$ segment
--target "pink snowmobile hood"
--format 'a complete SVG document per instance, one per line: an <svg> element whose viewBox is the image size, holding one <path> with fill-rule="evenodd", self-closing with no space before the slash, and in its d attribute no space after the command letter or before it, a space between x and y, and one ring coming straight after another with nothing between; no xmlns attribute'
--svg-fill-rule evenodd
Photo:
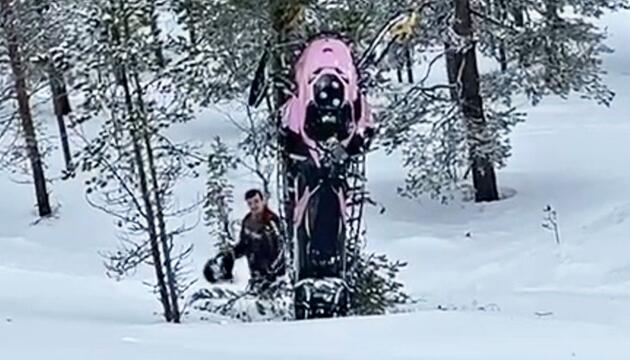
<svg viewBox="0 0 630 360"><path fill-rule="evenodd" d="M356 119L355 111L361 111L360 117L354 124L350 136L343 141L348 142L353 135L357 134L362 136L366 128L373 127L370 108L365 99L361 96L361 110L355 108L356 101L359 97L358 74L350 48L343 41L333 38L321 38L311 42L300 56L295 66L295 79L298 91L288 100L283 109L283 126L302 136L305 143L314 149L314 141L303 132L306 118L306 110L309 103L315 100L313 89L313 84L321 77L328 74L337 75L344 83L345 91L344 100L352 106L352 118Z"/></svg>

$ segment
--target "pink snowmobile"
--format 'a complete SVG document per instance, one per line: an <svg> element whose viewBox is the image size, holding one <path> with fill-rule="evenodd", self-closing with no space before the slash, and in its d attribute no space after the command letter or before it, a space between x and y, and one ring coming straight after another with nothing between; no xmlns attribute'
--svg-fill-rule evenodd
<svg viewBox="0 0 630 360"><path fill-rule="evenodd" d="M348 293L345 282L346 264L345 248L346 238L346 175L349 158L365 151L374 130L370 108L360 91L358 74L350 49L343 41L328 36L324 36L309 43L296 63L295 74L298 91L284 106L282 123L287 139L285 149L295 161L296 174L293 186L295 191L293 218L297 246L296 257L297 282L295 286L296 318L326 316L345 315L348 305Z"/></svg>
<svg viewBox="0 0 630 360"><path fill-rule="evenodd" d="M347 175L349 164L352 158L367 151L375 129L371 109L361 85L362 81L360 72L380 61L392 42L397 39L393 30L410 22L410 14L401 14L390 21L383 29L361 60L356 61L348 44L333 34L322 34L309 41L293 67L295 91L281 108L281 127L283 150L287 156L286 176L290 197L289 223L293 226L287 233L292 234L294 267L295 315L297 319L340 316L346 315L349 309L351 291L347 283L346 230ZM265 65L269 56L267 52L261 61L250 95L250 105L257 106L261 101L268 85L264 83Z"/></svg>

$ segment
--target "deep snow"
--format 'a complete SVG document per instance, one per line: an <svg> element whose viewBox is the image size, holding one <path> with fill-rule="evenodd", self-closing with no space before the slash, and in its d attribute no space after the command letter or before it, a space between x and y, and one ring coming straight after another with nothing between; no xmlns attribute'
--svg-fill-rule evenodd
<svg viewBox="0 0 630 360"><path fill-rule="evenodd" d="M367 214L370 248L410 262L402 276L412 294L421 299L416 312L380 317L288 323L214 324L190 316L182 326L166 325L153 312L159 310L157 302L142 283L146 273L118 283L105 277L99 252L116 246L115 230L111 219L86 205L80 179L52 184L54 202L60 205L59 216L33 225L32 186L13 183L7 174L0 175L0 359L170 359L181 358L260 359L484 359L511 360L568 359L618 360L630 359L630 246L627 241L630 230L630 168L627 159L630 149L630 90L629 49L625 46L630 37L630 13L611 15L606 20L617 52L607 58L608 80L618 96L610 109L579 100L546 99L539 107L530 109L528 121L518 126L513 135L514 153L507 168L499 172L500 187L512 197L495 204L454 203L446 206L427 200L419 202L399 198L395 193L404 175L398 163L377 152L369 158L369 185L374 197L388 208L383 216L373 209ZM210 114L180 129L177 135L185 139L204 141L219 133L230 138L235 131L216 114ZM194 265L197 274L213 245L201 226L181 240L195 243ZM544 206L551 205L558 211L562 245L556 245L552 234L541 227ZM236 173L237 192L252 185L252 179ZM199 185L182 193L191 199L204 189Z"/></svg>

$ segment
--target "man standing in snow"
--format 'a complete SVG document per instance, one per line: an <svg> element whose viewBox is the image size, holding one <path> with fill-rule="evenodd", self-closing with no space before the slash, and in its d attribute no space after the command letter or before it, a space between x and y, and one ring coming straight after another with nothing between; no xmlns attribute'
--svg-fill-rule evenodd
<svg viewBox="0 0 630 360"><path fill-rule="evenodd" d="M253 189L246 192L245 197L250 212L243 219L238 243L222 252L218 259L218 270L222 274L221 279L228 280L232 278L232 272L235 260L243 256L247 259L251 277L251 285L257 287L264 287L274 281L285 273L285 264L284 251L280 227L280 219L274 212L270 210L263 194L260 190ZM204 275L209 282L214 282L218 280L215 275L216 271L210 261L204 270Z"/></svg>

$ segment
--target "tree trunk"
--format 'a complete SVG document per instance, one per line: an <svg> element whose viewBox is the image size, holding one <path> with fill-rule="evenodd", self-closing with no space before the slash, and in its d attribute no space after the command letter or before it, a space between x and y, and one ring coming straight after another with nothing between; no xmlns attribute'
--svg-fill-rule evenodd
<svg viewBox="0 0 630 360"><path fill-rule="evenodd" d="M292 30L298 25L296 16L299 12L301 5L299 0L275 0L270 3L271 23L275 37L275 45L286 44ZM278 204L283 207L284 217L284 231L286 239L293 239L294 194L291 189L295 184L292 184L295 174L295 170L291 160L286 152L280 153L281 164L283 191L284 204ZM287 65L292 63L293 58L291 49L287 47L272 46L270 50L272 55L271 63L272 85L274 82L274 77L282 72ZM279 88L273 85L273 98L271 102L270 110L275 118L277 127L281 129L281 117L280 110L283 104L288 100L288 96ZM283 140L281 136L278 141L281 145Z"/></svg>
<svg viewBox="0 0 630 360"><path fill-rule="evenodd" d="M194 14L193 3L191 0L187 0L189 1L186 1L186 7L185 11L187 12L188 26L189 37L190 43L193 49L196 49L197 45L197 37L196 26L193 14Z"/></svg>
<svg viewBox="0 0 630 360"><path fill-rule="evenodd" d="M506 46L505 41L501 38L499 46L499 61L501 68L501 72L506 72L508 68L508 63ZM507 19L508 9L507 7L508 5L505 0L497 0L497 4L496 15L497 19L504 24Z"/></svg>
<svg viewBox="0 0 630 360"><path fill-rule="evenodd" d="M455 74L457 82L461 87L458 99L462 105L462 111L465 118L468 134L469 155L472 171L476 202L495 201L499 199L497 183L494 165L488 154L483 153L491 139L487 139L487 126L483 109L483 102L480 92L480 81L476 55L476 46L472 41L469 47L455 52L454 58L451 62L451 67L449 74ZM473 34L469 0L455 0L456 22L453 29L460 37L471 38Z"/></svg>
<svg viewBox="0 0 630 360"><path fill-rule="evenodd" d="M514 22L517 27L523 27L525 24L525 9L524 5L520 4L512 4L509 11L514 18ZM532 65L527 63L525 55L520 51L517 56L518 56L518 60L520 64L521 64L526 68Z"/></svg>
<svg viewBox="0 0 630 360"><path fill-rule="evenodd" d="M50 37L46 30L49 26L49 18L46 13L49 9L49 2L44 0L35 1L38 16L39 26L44 29L41 40L47 52L46 70L48 75L53 107L59 129L61 145L66 167L66 175L72 174L73 170L72 159L64 116L70 114L71 110L66 84L63 73L57 67L54 60L54 55L51 50L51 44Z"/></svg>
<svg viewBox="0 0 630 360"><path fill-rule="evenodd" d="M151 0L149 3L149 18L151 31L153 39L153 43L154 51L156 59L156 63L162 68L166 65L166 61L163 53L162 42L160 38L160 30L158 22L158 13L156 7L155 0Z"/></svg>
<svg viewBox="0 0 630 360"><path fill-rule="evenodd" d="M502 40L499 51L499 61L501 68L501 72L506 72L508 68L507 54L505 44Z"/></svg>
<svg viewBox="0 0 630 360"><path fill-rule="evenodd" d="M525 23L525 6L521 4L516 4L512 6L511 11L515 21L515 25L519 27L523 27Z"/></svg>
<svg viewBox="0 0 630 360"><path fill-rule="evenodd" d="M173 270L172 266L171 249L171 240L168 236L165 222L162 198L162 192L160 191L154 157L154 152L151 142L151 138L149 126L145 109L142 90L138 74L134 73L134 81L137 93L138 105L140 109L143 140L147 154L149 174L151 179L152 191L155 202L155 211L164 262L164 266L171 304L172 316L172 321L179 324L181 320L181 315L178 303L177 284L176 275Z"/></svg>
<svg viewBox="0 0 630 360"><path fill-rule="evenodd" d="M458 96L459 87L457 86L458 78L458 68L456 56L456 49L449 43L447 42L444 44L445 48L445 55L446 61L447 77L449 82L450 88L450 96L453 101L458 101L459 95Z"/></svg>
<svg viewBox="0 0 630 360"><path fill-rule="evenodd" d="M144 114L139 113L134 106L130 84L130 80L128 75L126 66L120 63L114 71L120 75L119 81L124 90L125 102L131 122L130 134L132 139L132 144L135 166L137 170L139 185L144 205L144 214L147 224L147 229L151 250L151 256L157 280L158 291L164 311L164 316L167 322L171 322L174 318L172 305L171 305L163 267L158 234L156 227L156 217L151 199L151 192L149 188L149 181L145 167L145 161L143 157L141 145L142 136L141 123L142 119L138 118ZM123 22L124 30L121 34L129 35L129 27L126 18ZM113 30L116 35L114 42L118 42L121 32L116 26ZM124 1L120 1L120 6L124 9Z"/></svg>
<svg viewBox="0 0 630 360"><path fill-rule="evenodd" d="M127 110L133 122L131 133L134 158L135 163L138 173L140 189L144 205L144 210L151 249L152 259L156 275L158 286L158 291L160 295L160 300L164 309L164 315L167 322L173 321L173 313L168 294L164 271L163 272L158 236L155 226L156 220L150 193L148 186L148 181L141 149L140 144L139 132L137 118L138 115L134 108L132 97L126 72L123 65L120 70L121 81L124 91Z"/></svg>
<svg viewBox="0 0 630 360"><path fill-rule="evenodd" d="M155 169L153 162L153 150L147 143L147 136L146 116L139 86L136 84L139 101L137 105L138 109L134 108L130 86L130 78L125 70L124 75L124 85L126 101L134 119L133 129L134 153L137 160L139 175L141 179L141 189L151 237L151 246L159 289L161 301L164 307L166 321L180 323L180 313L176 301L172 302L172 279L171 262L168 249L163 240L164 239L162 206L159 202L159 198L154 199L155 204L150 200L155 189L149 189L149 180L154 187L156 182ZM124 19L124 35L129 38L130 32L128 20ZM142 157L141 141L144 141L148 165ZM134 82L138 83L138 76L135 71L132 75ZM149 166L149 176L146 172L145 165ZM133 57L130 62L135 65ZM159 230L155 229L158 222ZM160 247L162 252L160 255Z"/></svg>
<svg viewBox="0 0 630 360"><path fill-rule="evenodd" d="M59 130L62 149L63 154L66 167L66 172L69 174L73 172L72 158L64 115L70 114L71 110L66 87L63 77L58 71L50 58L49 60L49 81L51 90L53 106Z"/></svg>
<svg viewBox="0 0 630 360"><path fill-rule="evenodd" d="M9 0L1 0L0 12L3 14L2 23L6 36L8 53L12 70L15 79L15 93L17 97L19 113L21 120L24 137L33 177L37 200L39 217L49 216L52 212L46 187L46 181L41 156L39 150L30 107L26 81L25 65L20 52L18 36L15 27L17 19Z"/></svg>
<svg viewBox="0 0 630 360"><path fill-rule="evenodd" d="M406 64L405 64L407 72L407 79L409 84L413 84L414 82L413 65L413 57L411 44L407 44L406 43L404 52Z"/></svg>
<svg viewBox="0 0 630 360"><path fill-rule="evenodd" d="M562 66L561 62L562 56L559 57L558 54L563 54L564 51L563 46L565 45L557 43L558 32L561 27L561 21L558 4L553 1L547 0L545 3L545 13L544 15L550 31L546 35L546 43L545 48L547 65L545 63L545 81L549 87L553 88L558 87L562 80L559 80L559 75L557 69Z"/></svg>
<svg viewBox="0 0 630 360"><path fill-rule="evenodd" d="M172 246L171 241L167 233L161 192L158 184L153 152L149 136L145 129L145 147L147 148L148 164L151 176L153 197L156 203L156 216L164 261L164 266L166 273L167 284L169 291L172 314L172 321L175 323L181 323L181 313L179 308L176 275L173 269L171 253Z"/></svg>
<svg viewBox="0 0 630 360"><path fill-rule="evenodd" d="M299 2L294 0L286 1L277 0L272 3L272 17L271 22L275 35L276 43L271 45L282 45L280 46L272 46L272 78L281 73L290 62L291 58L291 50L286 44L289 38L289 34L295 24L295 15L299 6ZM278 87L274 86L274 96L273 103L276 114L279 125L280 117L279 110L284 103L288 100L288 96Z"/></svg>

